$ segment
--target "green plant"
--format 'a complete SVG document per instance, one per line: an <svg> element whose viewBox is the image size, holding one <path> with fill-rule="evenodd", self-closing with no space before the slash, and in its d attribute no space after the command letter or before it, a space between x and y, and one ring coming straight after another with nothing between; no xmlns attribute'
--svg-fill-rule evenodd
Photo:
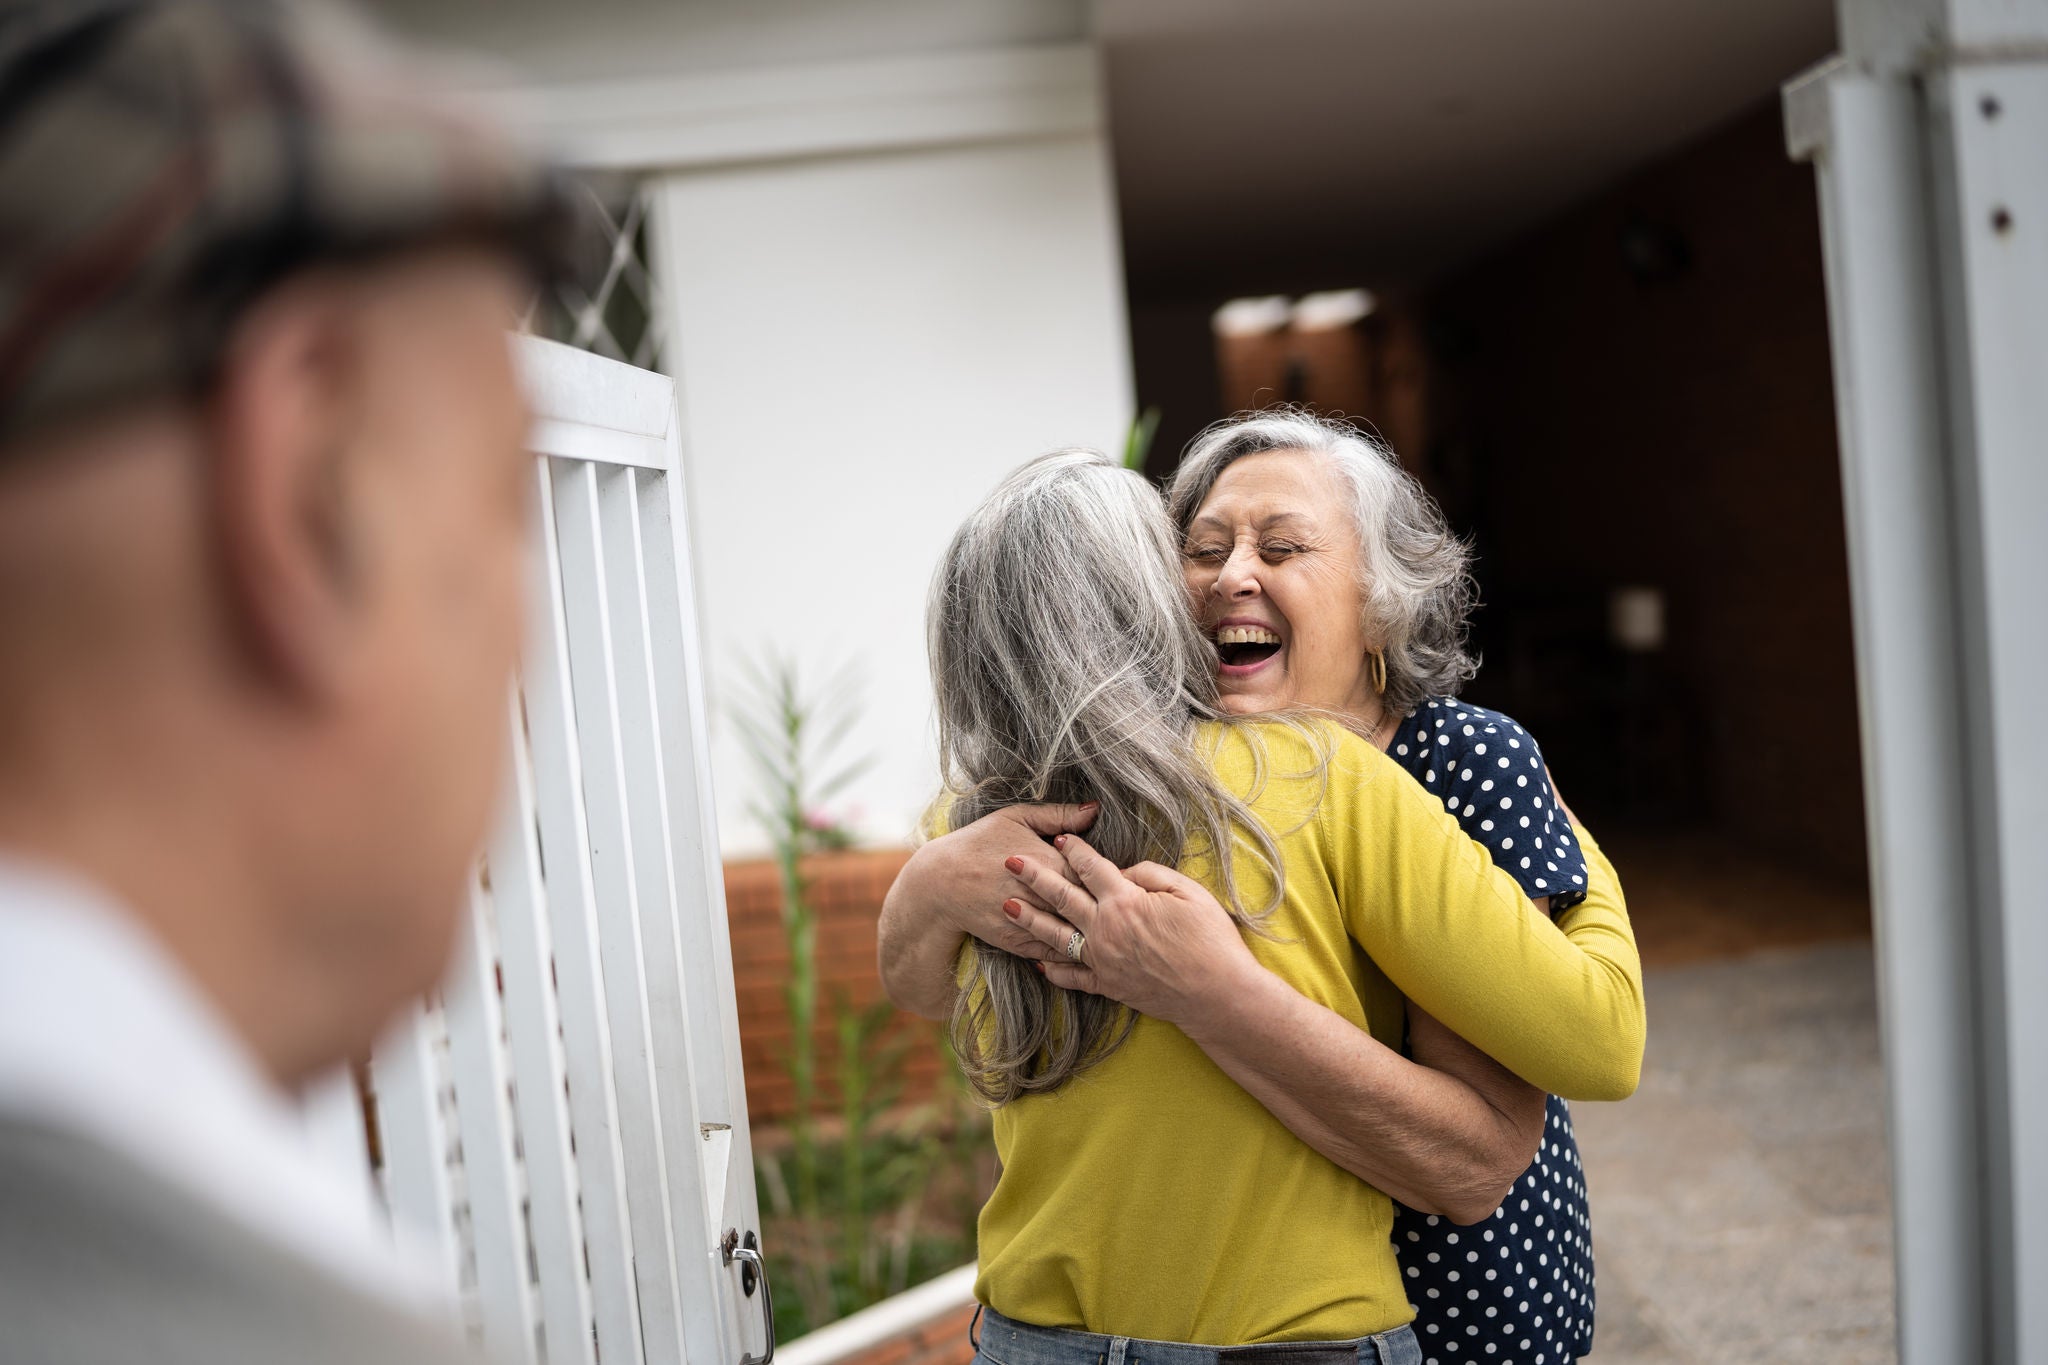
<svg viewBox="0 0 2048 1365"><path fill-rule="evenodd" d="M828 1001L839 1134L836 1146L820 1141L817 1112L820 1097L818 921L804 862L813 854L849 846L851 837L824 809L865 766L840 757L858 719L858 688L844 668L814 691L805 686L793 661L775 655L746 671L746 693L732 715L754 768L755 796L751 809L773 848L782 896L781 920L791 966L783 994L793 1035L779 1057L792 1085L788 1154L771 1145L756 1150L760 1196L774 1226L765 1230L774 1277L796 1291L777 1300L778 1334L791 1338L972 1258L976 1215L994 1175L987 1115L972 1101L949 1051L939 1094L910 1114L892 1113L902 1095L904 1055L918 1039L885 999L862 1007L837 990Z"/></svg>
<svg viewBox="0 0 2048 1365"><path fill-rule="evenodd" d="M1125 468L1140 472L1144 471L1147 457L1156 436L1161 414L1157 406L1148 406L1132 422L1127 432L1122 461Z"/></svg>
<svg viewBox="0 0 2048 1365"><path fill-rule="evenodd" d="M822 1304L807 1296L781 1295L776 1300L778 1338L787 1341L843 1315L974 1259L977 1213L994 1183L996 1165L988 1115L958 1083L943 1086L929 1101L869 1128L858 1141L823 1148L821 1193L838 1237L824 1238L794 1210L776 1149L757 1154L757 1177L765 1216L764 1239L775 1284L822 1282L825 1292ZM862 1190L857 1200L846 1185L851 1145L860 1148ZM841 1241L851 1227L860 1234L860 1253L848 1257Z"/></svg>
<svg viewBox="0 0 2048 1365"><path fill-rule="evenodd" d="M783 993L792 1033L782 1059L791 1082L794 1104L792 1126L796 1172L795 1207L812 1230L820 1225L822 1208L815 1116L818 1084L815 1030L818 1004L817 922L802 861L812 853L849 846L851 838L841 826L824 815L825 803L841 792L866 767L866 760L845 761L838 756L857 720L856 689L844 668L832 677L819 696L806 691L794 660L775 654L747 669L746 699L733 710L733 719L753 766L758 791L750 809L772 845L781 891L781 920L791 966ZM830 1316L834 1294L823 1269L797 1280L797 1289L813 1312Z"/></svg>
<svg viewBox="0 0 2048 1365"><path fill-rule="evenodd" d="M902 1062L909 1043L893 1026L897 1013L886 998L864 1009L856 1008L842 993L834 992L834 1021L838 1050L837 1078L844 1134L841 1144L841 1201L838 1210L841 1258L852 1270L861 1300L871 1303L885 1294L880 1242L872 1235L869 1219L870 1180L877 1160L871 1139L876 1120L897 1100L902 1090Z"/></svg>

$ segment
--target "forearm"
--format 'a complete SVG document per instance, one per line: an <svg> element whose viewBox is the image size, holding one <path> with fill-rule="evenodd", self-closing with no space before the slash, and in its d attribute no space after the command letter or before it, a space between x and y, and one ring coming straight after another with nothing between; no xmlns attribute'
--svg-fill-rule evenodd
<svg viewBox="0 0 2048 1365"><path fill-rule="evenodd" d="M1572 827L1587 865L1587 897L1558 917L1557 924L1574 946L1585 953L1593 974L1587 995L1588 1014L1582 1026L1584 1074L1553 1089L1567 1098L1614 1100L1627 1098L1638 1085L1647 1035L1647 1016L1640 957L1619 877L1591 834L1575 822Z"/></svg>
<svg viewBox="0 0 2048 1365"><path fill-rule="evenodd" d="M1534 1086L1570 1099L1617 1100L1633 1092L1639 1076L1645 1030L1639 962L1613 871L1587 844L1589 898L1552 923L1524 897L1518 884L1468 840L1442 838L1455 827L1420 789L1382 784L1388 805L1373 814L1401 824L1435 823L1439 837L1398 841L1384 851L1377 871L1392 884L1371 913L1354 917L1354 936L1405 995Z"/></svg>
<svg viewBox="0 0 2048 1365"><path fill-rule="evenodd" d="M898 1007L926 1018L942 1020L950 1018L958 988L954 967L966 935L922 895L920 859L930 844L914 853L886 895L878 921L878 969L885 992Z"/></svg>
<svg viewBox="0 0 2048 1365"><path fill-rule="evenodd" d="M1467 1223L1491 1214L1505 1185L1526 1166L1539 1133L1526 1131L1513 1113L1461 1080L1413 1063L1331 1010L1309 1000L1272 973L1254 965L1215 999L1229 1002L1209 1017L1182 1027L1216 1064L1303 1141L1340 1167L1413 1208Z"/></svg>

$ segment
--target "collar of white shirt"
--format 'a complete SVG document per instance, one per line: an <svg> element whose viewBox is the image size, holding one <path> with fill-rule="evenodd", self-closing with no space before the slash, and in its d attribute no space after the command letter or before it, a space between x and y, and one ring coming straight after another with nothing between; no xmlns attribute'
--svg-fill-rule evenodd
<svg viewBox="0 0 2048 1365"><path fill-rule="evenodd" d="M374 1201L366 1172L355 1180L320 1153L298 1108L263 1075L252 1054L151 934L109 898L53 869L0 856L0 1114L35 1120L96 1139L358 1288L410 1310L444 1314L454 1311L445 1280L416 1246L395 1236Z"/></svg>

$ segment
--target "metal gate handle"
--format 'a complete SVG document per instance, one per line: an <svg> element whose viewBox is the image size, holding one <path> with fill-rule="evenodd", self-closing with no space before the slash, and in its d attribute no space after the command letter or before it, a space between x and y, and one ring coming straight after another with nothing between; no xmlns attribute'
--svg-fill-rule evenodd
<svg viewBox="0 0 2048 1365"><path fill-rule="evenodd" d="M770 1365L774 1359L777 1345L770 1285L767 1268L760 1251L752 1245L741 1246L736 1229L728 1229L720 1244L725 1265L741 1262L744 1269L750 1267L760 1278L765 1340L765 1353L758 1356L743 1354L738 1365ZM751 1244L756 1240L750 1235L747 1240Z"/></svg>

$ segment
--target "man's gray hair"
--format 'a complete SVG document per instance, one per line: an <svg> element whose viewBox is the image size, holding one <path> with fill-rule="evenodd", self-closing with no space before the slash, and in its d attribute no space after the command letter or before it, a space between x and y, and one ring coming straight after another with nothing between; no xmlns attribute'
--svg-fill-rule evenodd
<svg viewBox="0 0 2048 1365"><path fill-rule="evenodd" d="M1279 902L1281 875L1277 847L1241 798L1222 786L1194 742L1198 722L1231 722L1218 706L1214 651L1187 609L1176 536L1155 491L1143 478L1091 450L1062 450L1034 460L1007 478L957 531L936 572L928 608L928 645L938 720L946 827L956 829L1013 803L1101 803L1088 843L1120 867L1149 860L1168 866L1215 851L1223 903L1243 924L1252 925ZM952 1035L970 1086L992 1106L1052 1088L1111 1053L1128 1036L1134 1016L1112 1000L1051 986L1029 962L976 940L974 971L955 1004ZM1249 913L1239 901L1231 850L1262 864L1274 890L1267 904Z"/></svg>
<svg viewBox="0 0 2048 1365"><path fill-rule="evenodd" d="M1357 535L1366 638L1384 650L1386 672L1385 706L1400 716L1432 695L1454 695L1476 672L1477 662L1466 650L1468 619L1476 600L1468 546L1451 531L1437 505L1380 440L1351 426L1299 411L1281 410L1238 415L1211 425L1189 444L1166 495L1169 513L1183 537L1224 470L1239 458L1275 450L1300 450L1326 458L1343 478Z"/></svg>

